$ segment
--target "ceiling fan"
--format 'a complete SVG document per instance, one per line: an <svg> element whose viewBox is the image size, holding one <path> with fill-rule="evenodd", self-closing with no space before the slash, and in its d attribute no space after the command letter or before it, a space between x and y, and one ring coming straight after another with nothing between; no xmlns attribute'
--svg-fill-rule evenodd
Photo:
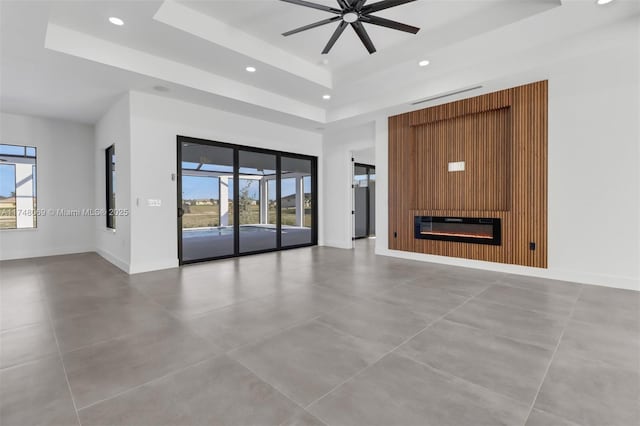
<svg viewBox="0 0 640 426"><path fill-rule="evenodd" d="M347 26L350 25L356 33L370 54L376 53L376 49L367 32L362 23L375 25L415 34L421 29L419 28L391 20L371 15L376 12L405 4L417 0L384 0L367 5L367 0L336 0L340 8L335 8L303 0L280 0L285 2L316 9L328 12L337 15L330 18L297 28L282 34L288 36L328 24L335 22L339 22L338 26L322 52L322 54L328 54Z"/></svg>

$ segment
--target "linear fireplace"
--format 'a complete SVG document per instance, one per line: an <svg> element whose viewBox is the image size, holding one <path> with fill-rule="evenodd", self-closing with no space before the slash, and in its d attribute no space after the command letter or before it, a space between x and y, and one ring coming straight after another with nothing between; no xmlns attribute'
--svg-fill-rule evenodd
<svg viewBox="0 0 640 426"><path fill-rule="evenodd" d="M415 236L416 239L423 239L460 242L495 245L501 245L501 220L498 218L477 218L455 217L415 216L414 220Z"/></svg>

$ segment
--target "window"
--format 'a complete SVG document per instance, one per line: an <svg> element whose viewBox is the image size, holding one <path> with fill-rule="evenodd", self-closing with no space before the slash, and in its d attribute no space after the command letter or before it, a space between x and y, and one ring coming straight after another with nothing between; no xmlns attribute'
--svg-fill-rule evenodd
<svg viewBox="0 0 640 426"><path fill-rule="evenodd" d="M35 228L37 223L36 180L36 147L0 144L0 229L16 229Z"/></svg>
<svg viewBox="0 0 640 426"><path fill-rule="evenodd" d="M115 165L116 161L115 152L115 145L112 145L105 150L106 178L106 224L107 228L115 229L116 227L114 211L116 206L115 203L116 173Z"/></svg>

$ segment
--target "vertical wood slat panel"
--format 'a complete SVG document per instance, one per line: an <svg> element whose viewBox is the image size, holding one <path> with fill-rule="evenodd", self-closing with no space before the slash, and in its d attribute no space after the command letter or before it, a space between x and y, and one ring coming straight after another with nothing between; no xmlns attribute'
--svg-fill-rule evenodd
<svg viewBox="0 0 640 426"><path fill-rule="evenodd" d="M447 120L443 120L416 127L416 167L418 180L416 206L423 209L442 210L480 210L495 211L508 210L507 188L511 184L508 172L510 168L508 123L509 115L508 108L494 111L483 112ZM466 172L448 172L448 162L466 161Z"/></svg>
<svg viewBox="0 0 640 426"><path fill-rule="evenodd" d="M393 249L547 268L547 173L548 83L543 81L397 116L389 118L389 247ZM440 241L416 240L413 235L413 219L415 215L483 217L494 217L502 219L503 241L501 247ZM434 164L445 164L449 161L462 161L462 156L467 163L468 171L453 174L453 178L441 170L434 170ZM529 242L536 242L536 251L529 250ZM479 171L472 168L483 164L486 169ZM430 192L425 190L427 186L435 189ZM398 238L393 237L394 230L398 232ZM495 140L504 140L503 146Z"/></svg>

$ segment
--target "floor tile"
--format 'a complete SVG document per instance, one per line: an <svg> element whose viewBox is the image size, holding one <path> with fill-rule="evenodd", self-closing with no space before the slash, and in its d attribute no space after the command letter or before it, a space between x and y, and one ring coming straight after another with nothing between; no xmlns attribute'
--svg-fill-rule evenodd
<svg viewBox="0 0 640 426"><path fill-rule="evenodd" d="M640 424L640 374L629 370L617 369L599 361L587 360L564 353L558 352L554 359L538 396L535 407L547 412L585 426L620 425L635 425Z"/></svg>
<svg viewBox="0 0 640 426"><path fill-rule="evenodd" d="M567 317L571 312L575 302L575 298L564 296L557 296L550 293L538 292L520 288L501 285L495 285L478 295L478 299L484 300L524 309L538 311L547 314Z"/></svg>
<svg viewBox="0 0 640 426"><path fill-rule="evenodd" d="M627 290L585 285L582 293L576 304L572 318L581 321L593 324L608 324L617 327L622 327L626 329L633 330L640 335L640 292Z"/></svg>
<svg viewBox="0 0 640 426"><path fill-rule="evenodd" d="M257 344L245 347L231 353L232 357L238 360L269 383L303 406L318 398L374 361L383 353L366 341L342 334L318 322L313 322L293 328Z"/></svg>
<svg viewBox="0 0 640 426"><path fill-rule="evenodd" d="M191 318L233 304L268 295L273 291L248 292L234 279L224 279L213 274L201 275L203 276L193 277L193 281L181 282L159 282L148 288L141 288L142 292L156 302L164 307L174 315L184 319Z"/></svg>
<svg viewBox="0 0 640 426"><path fill-rule="evenodd" d="M185 324L197 334L207 339L218 347L225 351L250 343L269 336L279 331L305 321L310 320L322 314L352 303L359 299L319 286L307 286L305 288L277 293L261 298L235 304L209 312L197 317L185 320Z"/></svg>
<svg viewBox="0 0 640 426"><path fill-rule="evenodd" d="M525 404L532 404L543 378L552 355L552 351L506 338L495 336L487 332L443 320L436 323L397 350L396 352L494 391L518 400Z"/></svg>
<svg viewBox="0 0 640 426"><path fill-rule="evenodd" d="M497 304L482 300L475 299L448 315L446 319L451 321L485 330L497 335L510 338L522 342L536 345L549 349L555 348L565 325L566 320L536 312Z"/></svg>
<svg viewBox="0 0 640 426"><path fill-rule="evenodd" d="M272 387L261 380L240 364L224 356L198 364L109 400L79 411L83 425L122 425L133 424L141 426L207 425L279 425L294 416L298 407Z"/></svg>
<svg viewBox="0 0 640 426"><path fill-rule="evenodd" d="M394 304L404 309L407 309L428 321L434 320L467 301L468 297L437 288L429 288L408 284L401 284L386 292L373 296L371 298L387 303Z"/></svg>
<svg viewBox="0 0 640 426"><path fill-rule="evenodd" d="M64 361L72 391L78 407L81 408L157 378L171 372L202 360L214 354L207 343L189 332L180 325L170 324L140 333L108 341L63 354Z"/></svg>
<svg viewBox="0 0 640 426"><path fill-rule="evenodd" d="M618 367L640 372L640 334L634 330L605 324L592 324L576 321L570 321L563 335L559 350L576 356L603 361Z"/></svg>
<svg viewBox="0 0 640 426"><path fill-rule="evenodd" d="M372 275L370 271L365 274L354 273L354 271L347 272L345 269L344 271L337 271L339 275L329 280L321 281L316 285L333 289L347 294L359 296L370 296L391 289L405 280L394 277L389 277Z"/></svg>
<svg viewBox="0 0 640 426"><path fill-rule="evenodd" d="M0 315L0 330L6 330L23 326L41 323L47 323L49 320L47 311L43 302L39 300L33 300L18 302L2 299Z"/></svg>
<svg viewBox="0 0 640 426"><path fill-rule="evenodd" d="M4 368L49 356L58 352L54 335L48 322L4 331L0 335L0 367Z"/></svg>
<svg viewBox="0 0 640 426"><path fill-rule="evenodd" d="M408 281L409 284L415 285L427 288L436 288L459 294L465 296L471 296L476 295L487 289L493 283L483 280L479 280L467 278L453 278L436 275L437 276L430 276L422 277Z"/></svg>
<svg viewBox="0 0 640 426"><path fill-rule="evenodd" d="M473 268L443 265L439 273L440 276L462 281L467 280L472 280L481 281L493 284L500 280L504 277L504 273Z"/></svg>
<svg viewBox="0 0 640 426"><path fill-rule="evenodd" d="M123 304L119 306L111 306L83 315L55 321L54 326L61 352L69 352L76 349L123 336L135 334L158 327L163 324L168 324L175 321L167 312L155 305L143 302L134 304Z"/></svg>
<svg viewBox="0 0 640 426"><path fill-rule="evenodd" d="M576 299L580 293L584 285L570 282L536 277L512 274L507 274L499 280L501 284L525 289L545 293Z"/></svg>
<svg viewBox="0 0 640 426"><path fill-rule="evenodd" d="M112 287L96 287L89 291L83 292L69 293L60 298L55 297L46 301L52 320L55 321L66 319L70 319L92 313L103 309L125 305L143 305L149 303L147 299L135 289L125 286L116 286Z"/></svg>
<svg viewBox="0 0 640 426"><path fill-rule="evenodd" d="M327 425L306 411L305 410L301 410L292 417L279 426L327 426Z"/></svg>
<svg viewBox="0 0 640 426"><path fill-rule="evenodd" d="M329 425L409 426L422 425L426 426L509 425L523 424L528 413L528 406L442 373L403 357L391 354L309 407L310 412Z"/></svg>
<svg viewBox="0 0 640 426"><path fill-rule="evenodd" d="M4 426L48 425L54 426L67 425L77 425L78 421L59 357L55 356L43 359L12 368L0 370L0 423Z"/></svg>
<svg viewBox="0 0 640 426"><path fill-rule="evenodd" d="M317 320L336 329L379 345L382 352L387 352L399 345L406 339L412 336L424 328L427 324L423 317L396 305L375 300L359 301L340 309L324 315Z"/></svg>
<svg viewBox="0 0 640 426"><path fill-rule="evenodd" d="M525 426L580 426L580 425L546 412L537 409L533 409L531 413L526 422Z"/></svg>

